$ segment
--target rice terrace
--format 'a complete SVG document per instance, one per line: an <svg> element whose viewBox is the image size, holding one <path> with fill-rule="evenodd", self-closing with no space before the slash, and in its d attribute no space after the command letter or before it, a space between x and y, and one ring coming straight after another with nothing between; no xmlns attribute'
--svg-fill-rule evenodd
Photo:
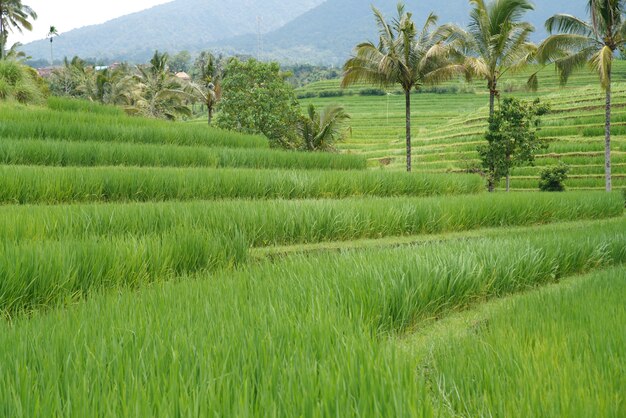
<svg viewBox="0 0 626 418"><path fill-rule="evenodd" d="M404 3L357 0L233 0L148 0L130 6L116 1L83 12L75 22L43 0L0 0L0 417L503 417L626 418L626 1L618 0L408 0ZM62 0L64 8L78 7L78 1Z"/></svg>

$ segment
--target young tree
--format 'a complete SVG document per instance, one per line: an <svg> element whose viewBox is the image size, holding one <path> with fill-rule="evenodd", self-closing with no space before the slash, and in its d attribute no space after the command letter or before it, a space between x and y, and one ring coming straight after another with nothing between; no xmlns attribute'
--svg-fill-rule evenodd
<svg viewBox="0 0 626 418"><path fill-rule="evenodd" d="M285 81L286 75L282 73L277 63L263 63L253 59L243 62L233 58L227 63L222 82L222 96L216 121L217 126L226 129L247 133L264 135L269 139L272 146L279 146L287 148L295 148L299 142L297 128L301 112L292 87Z"/></svg>
<svg viewBox="0 0 626 418"><path fill-rule="evenodd" d="M462 73L463 67L449 60L452 50L444 43L446 31L443 27L437 27L437 17L433 13L428 17L424 26L419 33L412 19L412 14L406 12L403 4L398 4L398 16L392 23L388 23L380 11L373 8L380 35L379 45L368 42L359 44L356 48L355 56L347 61L344 66L343 88L355 83L363 82L384 87L400 84L405 94L406 122L406 145L407 171L411 171L412 158L411 133L411 91L425 84L437 84L448 80Z"/></svg>
<svg viewBox="0 0 626 418"><path fill-rule="evenodd" d="M464 30L450 25L451 38L459 42L466 56L467 76L480 78L486 80L490 95L489 108L491 118L495 110L495 99L499 95L498 84L500 79L507 73L518 70L527 65L533 58L537 48L529 39L534 29L533 25L520 21L525 13L535 8L529 0L469 0L473 7L470 16L470 23L468 29Z"/></svg>
<svg viewBox="0 0 626 418"><path fill-rule="evenodd" d="M499 108L490 119L489 129L486 135L487 144L479 147L478 151L486 173L489 191L493 192L498 182L503 178L507 178L506 191L510 190L509 174L513 167L534 163L535 156L538 151L545 148L546 144L538 138L537 133L540 123L540 117L549 111L549 106L541 105L538 99L531 103L524 102L514 98L505 98Z"/></svg>
<svg viewBox="0 0 626 418"><path fill-rule="evenodd" d="M303 140L302 148L307 151L335 151L334 144L339 140L343 139L344 133L342 129L344 122L351 117L345 111L343 107L335 105L330 105L324 108L321 112L317 112L314 105L310 104L308 110L308 115L302 118L300 125L300 134Z"/></svg>
<svg viewBox="0 0 626 418"><path fill-rule="evenodd" d="M610 192L612 188L611 161L611 133L612 67L616 51L626 45L626 22L624 15L626 4L625 0L589 0L588 5L590 16L590 22L586 22L574 16L562 14L557 14L546 21L546 27L550 33L558 32L551 35L540 45L538 56L542 62L555 62L559 74L564 85L575 70L588 65L599 75L600 83L606 94L605 107L605 176L606 190Z"/></svg>
<svg viewBox="0 0 626 418"><path fill-rule="evenodd" d="M5 57L5 54L9 31L15 29L19 32L22 33L24 29L30 31L32 30L32 24L28 19L37 20L37 13L29 6L22 4L22 0L2 0L0 3L0 59Z"/></svg>

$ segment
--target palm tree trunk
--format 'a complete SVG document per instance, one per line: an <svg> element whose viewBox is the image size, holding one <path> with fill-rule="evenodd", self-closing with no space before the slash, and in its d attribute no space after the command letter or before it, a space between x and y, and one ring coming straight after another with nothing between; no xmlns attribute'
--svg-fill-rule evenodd
<svg viewBox="0 0 626 418"><path fill-rule="evenodd" d="M605 132L605 164L606 186L606 191L611 193L612 189L611 161L611 70L609 67L608 74L608 85L606 91L606 109Z"/></svg>
<svg viewBox="0 0 626 418"><path fill-rule="evenodd" d="M412 172L412 158L411 135L411 101L410 90L405 90L406 112L406 139L407 157L406 155L407 161L407 172Z"/></svg>
<svg viewBox="0 0 626 418"><path fill-rule="evenodd" d="M212 115L213 111L212 107L208 106L207 105L208 111L208 125L211 125L212 121Z"/></svg>
<svg viewBox="0 0 626 418"><path fill-rule="evenodd" d="M495 108L496 86L494 85L490 90L490 100L489 115L490 119L493 118L495 112Z"/></svg>

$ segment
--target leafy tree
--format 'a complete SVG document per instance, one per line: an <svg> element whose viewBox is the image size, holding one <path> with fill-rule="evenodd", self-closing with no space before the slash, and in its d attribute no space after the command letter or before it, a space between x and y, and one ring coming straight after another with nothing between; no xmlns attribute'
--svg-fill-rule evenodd
<svg viewBox="0 0 626 418"><path fill-rule="evenodd" d="M467 76L486 80L490 95L490 118L495 112L495 100L499 93L498 83L503 76L527 66L534 56L538 47L529 40L530 36L534 31L534 27L529 23L520 21L525 13L535 8L529 0L469 0L473 7L470 13L470 22L467 30L449 25L451 38L457 41L466 57Z"/></svg>
<svg viewBox="0 0 626 418"><path fill-rule="evenodd" d="M156 51L148 66L137 66L137 73L131 76L135 83L129 94L131 104L127 108L127 112L150 117L174 120L181 116L188 116L192 113L187 105L190 95L184 91L184 87L179 79L170 73L168 64L169 56L165 53L161 54Z"/></svg>
<svg viewBox="0 0 626 418"><path fill-rule="evenodd" d="M9 31L17 30L18 32L22 33L24 29L30 31L32 30L32 24L28 19L37 20L37 13L30 7L23 4L21 0L2 0L0 3L0 59L5 57Z"/></svg>
<svg viewBox="0 0 626 418"><path fill-rule="evenodd" d="M54 64L53 42L53 39L58 36L59 36L58 31L55 26L50 26L50 28L47 36L50 41L50 52L51 58L50 65L53 66Z"/></svg>
<svg viewBox="0 0 626 418"><path fill-rule="evenodd" d="M551 167L544 168L541 173L539 187L541 191L552 192L560 192L565 191L565 187L564 182L568 177L569 167L565 164L561 162L559 165Z"/></svg>
<svg viewBox="0 0 626 418"><path fill-rule="evenodd" d="M391 22L387 22L379 9L373 9L380 36L378 46L370 42L361 43L356 47L355 56L347 61L344 66L343 87L362 82L383 87L399 84L404 91L406 111L406 145L407 171L411 172L411 91L427 84L437 84L448 80L461 73L462 67L451 62L450 58L453 51L444 42L446 31L444 27L436 27L438 18L433 13L428 17L421 31L418 31L410 13L406 12L403 4L398 4L398 17Z"/></svg>
<svg viewBox="0 0 626 418"><path fill-rule="evenodd" d="M486 171L489 192L493 192L498 182L503 178L507 177L507 192L510 188L509 175L513 167L534 163L535 156L538 151L545 148L546 144L538 138L537 133L540 123L540 117L549 111L549 106L541 105L538 99L531 103L524 102L513 98L505 98L499 108L490 119L489 129L486 135L487 145L477 147L483 167Z"/></svg>
<svg viewBox="0 0 626 418"><path fill-rule="evenodd" d="M189 72L191 68L191 62L192 58L190 53L187 50L181 51L172 57L170 61L170 66L174 71L179 72L177 71Z"/></svg>
<svg viewBox="0 0 626 418"><path fill-rule="evenodd" d="M344 122L351 117L345 111L343 107L336 105L329 105L320 112L316 111L315 107L311 104L308 108L308 112L307 116L302 118L300 125L300 134L303 140L302 149L309 151L335 151L334 144L339 140L343 139L344 133L342 129Z"/></svg>
<svg viewBox="0 0 626 418"><path fill-rule="evenodd" d="M612 67L616 51L626 45L626 21L623 16L626 9L626 2L622 0L591 0L587 3L590 14L590 21L586 22L574 16L563 14L557 14L546 21L546 27L551 34L540 46L538 57L543 62L555 62L563 84L565 84L574 71L588 65L599 75L600 83L606 94L605 115L605 182L607 191L612 191L611 156Z"/></svg>
<svg viewBox="0 0 626 418"><path fill-rule="evenodd" d="M222 82L222 98L219 105L219 113L216 118L217 126L225 129L254 134L263 134L269 139L272 146L279 146L287 148L296 148L298 141L297 125L300 119L300 108L293 89L285 80L285 76L277 63L263 63L253 59L243 62L237 59L231 59L226 66Z"/></svg>

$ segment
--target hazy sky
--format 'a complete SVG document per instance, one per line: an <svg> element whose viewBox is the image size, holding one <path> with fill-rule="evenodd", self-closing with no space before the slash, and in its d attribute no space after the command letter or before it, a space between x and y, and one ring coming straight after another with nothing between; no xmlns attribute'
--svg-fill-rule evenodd
<svg viewBox="0 0 626 418"><path fill-rule="evenodd" d="M126 14L143 10L156 5L166 3L173 0L107 0L103 1L89 0L23 0L23 4L30 6L38 14L38 18L34 23L32 32L25 31L23 35L16 32L9 37L9 45L19 41L23 43L45 38L49 31L50 26L54 25L60 33L66 32L72 29L93 24L101 23Z"/></svg>

